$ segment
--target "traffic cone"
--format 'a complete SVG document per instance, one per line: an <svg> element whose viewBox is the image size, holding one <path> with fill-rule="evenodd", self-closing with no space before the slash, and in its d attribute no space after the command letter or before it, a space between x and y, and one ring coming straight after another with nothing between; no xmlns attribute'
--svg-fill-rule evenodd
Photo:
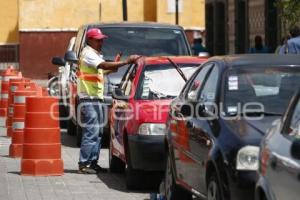
<svg viewBox="0 0 300 200"><path fill-rule="evenodd" d="M21 175L45 176L58 175L63 175L63 161L61 158L61 146L60 137L59 118L58 99L53 97L37 96L39 97L27 97L26 101L25 122L24 136L23 151L21 163Z"/></svg>
<svg viewBox="0 0 300 200"><path fill-rule="evenodd" d="M8 100L9 84L9 80L14 78L18 78L22 77L22 74L18 71L11 67L7 68L2 74L1 79L1 85L0 104L0 126L3 130L3 132L7 133L6 124L7 114Z"/></svg>
<svg viewBox="0 0 300 200"><path fill-rule="evenodd" d="M12 118L8 117L9 122L11 118L12 124L12 142L9 148L9 156L12 157L21 157L22 155L23 142L24 132L25 116L25 112L26 98L32 96L37 96L38 94L38 86L34 83L30 82L32 83L19 83L19 85L16 91L12 93L13 101Z"/></svg>
<svg viewBox="0 0 300 200"><path fill-rule="evenodd" d="M6 124L7 132L7 136L10 137L11 137L12 133L12 125L13 107L13 94L17 89L18 87L21 83L30 82L30 79L20 78L9 79L9 86L8 99L8 103L7 112L8 110Z"/></svg>

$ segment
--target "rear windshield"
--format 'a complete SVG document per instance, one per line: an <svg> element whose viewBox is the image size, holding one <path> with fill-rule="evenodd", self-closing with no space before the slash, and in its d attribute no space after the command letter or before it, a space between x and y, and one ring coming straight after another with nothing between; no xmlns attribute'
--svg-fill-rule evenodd
<svg viewBox="0 0 300 200"><path fill-rule="evenodd" d="M225 109L224 109L227 114L235 114L245 105L251 103L261 104L265 112L272 113L283 114L287 107L290 99L297 89L300 81L300 67L282 67L262 66L258 67L250 66L248 68L242 67L229 70L226 75L225 80L225 93L224 95Z"/></svg>
<svg viewBox="0 0 300 200"><path fill-rule="evenodd" d="M189 51L185 37L183 31L178 29L162 28L155 28L133 27L101 27L101 31L109 37L104 41L102 51L105 60L114 60L117 53L122 52L123 54L123 60L129 55L136 54L148 56L161 55L189 55Z"/></svg>

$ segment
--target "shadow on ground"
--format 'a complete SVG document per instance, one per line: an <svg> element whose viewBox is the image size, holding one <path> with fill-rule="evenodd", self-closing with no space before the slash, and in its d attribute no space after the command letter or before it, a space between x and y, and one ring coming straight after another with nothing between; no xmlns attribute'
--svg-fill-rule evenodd
<svg viewBox="0 0 300 200"><path fill-rule="evenodd" d="M62 145L69 147L76 148L78 148L76 142L76 137L74 136L68 135L66 129L61 129L61 139Z"/></svg>
<svg viewBox="0 0 300 200"><path fill-rule="evenodd" d="M135 190L128 190L126 187L126 175L123 173L120 174L116 173L103 173L98 174L99 179L104 183L110 188L116 190L126 192L135 192L144 193L157 192L161 181L162 175L162 173L152 172L145 172L144 174L140 176L140 181L136 184L137 186Z"/></svg>
<svg viewBox="0 0 300 200"><path fill-rule="evenodd" d="M12 171L10 172L6 172L10 174L21 175L21 173L19 172Z"/></svg>

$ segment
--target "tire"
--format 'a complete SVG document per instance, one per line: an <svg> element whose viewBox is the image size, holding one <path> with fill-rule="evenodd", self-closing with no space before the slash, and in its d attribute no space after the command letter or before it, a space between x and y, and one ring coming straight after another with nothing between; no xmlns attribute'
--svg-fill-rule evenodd
<svg viewBox="0 0 300 200"><path fill-rule="evenodd" d="M74 120L70 119L67 121L67 133L68 135L72 135L72 136L76 135L77 129L76 131L76 126L73 121Z"/></svg>
<svg viewBox="0 0 300 200"><path fill-rule="evenodd" d="M64 129L67 128L68 128L68 120L65 120L69 115L67 108L64 106L62 101L60 98L59 103L59 110L60 124L60 128Z"/></svg>
<svg viewBox="0 0 300 200"><path fill-rule="evenodd" d="M165 182L164 180L165 186L165 199L168 200L192 200L192 194L177 185L176 184L174 176L173 171L171 164L171 160L170 156L167 156L167 162L165 176Z"/></svg>
<svg viewBox="0 0 300 200"><path fill-rule="evenodd" d="M142 181L142 171L136 170L131 167L132 166L127 166L126 171L126 188L129 190L134 190L141 189Z"/></svg>
<svg viewBox="0 0 300 200"><path fill-rule="evenodd" d="M128 145L127 147L127 151L128 153L127 158L126 175L126 186L128 190L133 190L140 189L143 184L142 183L143 178L142 176L143 174L141 170L137 170L133 169L131 162L129 150Z"/></svg>
<svg viewBox="0 0 300 200"><path fill-rule="evenodd" d="M221 200L224 198L221 198L220 185L217 178L216 174L215 173L213 174L209 177L209 180L207 188L207 200Z"/></svg>
<svg viewBox="0 0 300 200"><path fill-rule="evenodd" d="M112 141L110 141L109 150L109 166L110 172L115 173L123 173L125 170L125 164L122 160L117 157L113 155L112 154Z"/></svg>

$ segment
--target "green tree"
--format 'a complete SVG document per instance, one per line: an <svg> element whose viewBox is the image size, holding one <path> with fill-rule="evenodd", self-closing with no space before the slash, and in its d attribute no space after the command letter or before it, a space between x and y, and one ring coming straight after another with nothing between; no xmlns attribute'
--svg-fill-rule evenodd
<svg viewBox="0 0 300 200"><path fill-rule="evenodd" d="M279 14L281 18L281 25L285 34L289 32L287 31L293 26L297 24L300 20L300 0L276 0L275 5L278 9L280 14Z"/></svg>

